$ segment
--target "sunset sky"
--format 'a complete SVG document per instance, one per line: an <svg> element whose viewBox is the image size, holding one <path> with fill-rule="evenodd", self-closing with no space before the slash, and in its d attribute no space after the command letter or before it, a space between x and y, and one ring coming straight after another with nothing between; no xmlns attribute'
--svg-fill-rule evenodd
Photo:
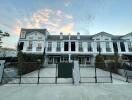
<svg viewBox="0 0 132 100"><path fill-rule="evenodd" d="M19 37L20 29L23 28L47 28L51 35L52 34L60 34L58 33L62 32L65 34L71 33L72 34L77 34L75 33L79 32L82 34L90 34L92 35L102 31L117 35L123 35L132 32L132 0L0 0L0 28L1 30L9 32L11 35L11 37L3 39L5 47L14 48L16 47Z"/></svg>

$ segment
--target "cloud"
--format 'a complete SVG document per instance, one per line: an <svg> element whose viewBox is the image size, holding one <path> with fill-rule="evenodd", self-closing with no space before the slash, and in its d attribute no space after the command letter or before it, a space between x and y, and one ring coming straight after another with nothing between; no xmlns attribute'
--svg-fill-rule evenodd
<svg viewBox="0 0 132 100"><path fill-rule="evenodd" d="M67 33L72 32L74 24L72 23L68 24L67 24L62 27L59 31L62 32Z"/></svg>
<svg viewBox="0 0 132 100"><path fill-rule="evenodd" d="M61 31L62 32L68 32L72 30L73 30L73 25L74 27L73 20L73 16L66 13L60 10L55 10L47 8L42 8L44 9L40 9L35 12L30 16L26 16L25 18L21 19L16 19L15 26L14 24L13 31L16 33L20 33L20 29L23 28L47 28L50 32L54 32L57 33Z"/></svg>

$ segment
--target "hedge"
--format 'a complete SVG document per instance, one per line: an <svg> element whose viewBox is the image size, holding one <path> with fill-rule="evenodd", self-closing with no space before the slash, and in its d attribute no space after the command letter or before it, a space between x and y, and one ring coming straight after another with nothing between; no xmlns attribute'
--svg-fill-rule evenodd
<svg viewBox="0 0 132 100"><path fill-rule="evenodd" d="M18 74L22 74L21 75L29 73L33 71L37 70L42 67L43 61L43 55L41 54L28 54L20 52L18 54Z"/></svg>

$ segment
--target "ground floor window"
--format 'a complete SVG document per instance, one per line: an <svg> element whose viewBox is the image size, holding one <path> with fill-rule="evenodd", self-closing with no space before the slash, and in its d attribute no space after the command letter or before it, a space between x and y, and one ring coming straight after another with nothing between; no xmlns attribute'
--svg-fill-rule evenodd
<svg viewBox="0 0 132 100"><path fill-rule="evenodd" d="M67 63L69 59L67 58L69 57L57 56L49 56L48 59L48 64L52 64L61 63L62 62Z"/></svg>
<svg viewBox="0 0 132 100"><path fill-rule="evenodd" d="M67 56L49 56L48 59L48 64L52 64L63 63L61 62L65 63L68 63L69 61L69 57ZM72 61L77 60L79 61L79 64L85 64L86 65L91 63L91 57L89 56L71 56L71 60L74 60Z"/></svg>

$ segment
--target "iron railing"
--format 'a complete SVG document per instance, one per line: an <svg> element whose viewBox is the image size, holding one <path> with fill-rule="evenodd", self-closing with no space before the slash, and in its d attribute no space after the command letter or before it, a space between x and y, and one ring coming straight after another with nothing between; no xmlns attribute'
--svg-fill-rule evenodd
<svg viewBox="0 0 132 100"><path fill-rule="evenodd" d="M70 83L69 81L67 82L63 81L59 82L58 73L58 64L54 64L57 66L53 67L46 67L42 66L39 62L23 62L22 66L21 67L21 63L15 62L8 62L10 63L6 63L4 68L3 71L2 80L1 84L70 84L74 83L74 77L72 77ZM81 66L80 64L80 84L83 83L112 83L116 80L118 81L131 83L132 81L132 62L128 61L126 62L115 63L109 62L111 63L98 62L94 65L96 66ZM74 69L73 67L72 71ZM30 69L33 68L35 69Z"/></svg>

